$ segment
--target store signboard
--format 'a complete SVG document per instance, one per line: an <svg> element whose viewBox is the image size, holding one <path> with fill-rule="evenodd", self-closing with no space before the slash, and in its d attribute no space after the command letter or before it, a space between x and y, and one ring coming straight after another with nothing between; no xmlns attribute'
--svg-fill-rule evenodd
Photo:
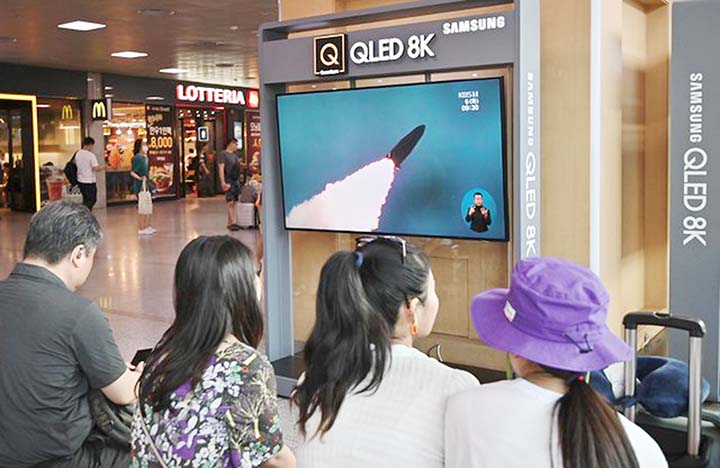
<svg viewBox="0 0 720 468"><path fill-rule="evenodd" d="M178 101L198 103L229 104L244 106L246 105L245 94L243 90L235 89L220 88L205 86L182 84L176 85L176 97Z"/></svg>
<svg viewBox="0 0 720 468"><path fill-rule="evenodd" d="M93 121L103 121L112 119L111 106L111 99L99 99L90 101L91 115Z"/></svg>
<svg viewBox="0 0 720 468"><path fill-rule="evenodd" d="M263 82L267 84L307 81L343 73L355 77L386 75L464 68L471 62L474 66L510 64L514 62L515 52L515 16L512 11L492 14L406 25L389 28L354 31L345 34L270 41L262 44L264 56L274 56L273 60L263 65ZM343 43L347 48L347 59L343 61Z"/></svg>
<svg viewBox="0 0 720 468"><path fill-rule="evenodd" d="M146 104L145 108L146 114L148 153L150 178L157 188L157 197L176 196L177 188L175 181L175 166L176 154L173 118L173 107L168 105L156 105Z"/></svg>
<svg viewBox="0 0 720 468"><path fill-rule="evenodd" d="M247 153L246 153L248 162L252 162L255 157L260 161L261 153L261 121L259 112L246 112L247 136Z"/></svg>
<svg viewBox="0 0 720 468"><path fill-rule="evenodd" d="M710 399L720 401L720 136L717 130L720 126L720 63L707 55L708 46L717 40L717 25L720 21L720 2L695 0L674 3L672 18L671 94L670 217L670 311L675 314L703 318L707 328L707 334L703 346L703 377L712 384ZM687 359L687 338L678 333L670 341L671 354L676 357Z"/></svg>

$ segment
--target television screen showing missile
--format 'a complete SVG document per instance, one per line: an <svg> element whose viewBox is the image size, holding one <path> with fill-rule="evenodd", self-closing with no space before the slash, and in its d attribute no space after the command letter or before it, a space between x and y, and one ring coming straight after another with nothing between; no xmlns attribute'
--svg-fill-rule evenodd
<svg viewBox="0 0 720 468"><path fill-rule="evenodd" d="M495 240L507 240L505 128L503 102L504 85L502 78L482 79L325 92L280 95L277 100L281 169L286 229Z"/></svg>

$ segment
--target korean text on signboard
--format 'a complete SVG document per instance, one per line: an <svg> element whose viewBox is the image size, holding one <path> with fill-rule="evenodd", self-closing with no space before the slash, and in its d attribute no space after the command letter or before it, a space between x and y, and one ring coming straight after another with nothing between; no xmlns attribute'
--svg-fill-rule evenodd
<svg viewBox="0 0 720 468"><path fill-rule="evenodd" d="M151 181L155 184L158 196L175 196L177 189L177 185L175 181L175 144L172 107L168 106L147 104L146 109L147 135L148 145L149 171Z"/></svg>

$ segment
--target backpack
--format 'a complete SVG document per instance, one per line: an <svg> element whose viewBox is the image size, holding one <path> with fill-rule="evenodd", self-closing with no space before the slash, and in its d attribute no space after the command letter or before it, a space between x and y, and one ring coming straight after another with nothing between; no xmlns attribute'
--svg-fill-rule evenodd
<svg viewBox="0 0 720 468"><path fill-rule="evenodd" d="M72 157L70 161L66 164L63 171L72 188L73 187L78 185L78 178L77 174L78 170L77 166L75 162L75 159L77 152L75 152Z"/></svg>

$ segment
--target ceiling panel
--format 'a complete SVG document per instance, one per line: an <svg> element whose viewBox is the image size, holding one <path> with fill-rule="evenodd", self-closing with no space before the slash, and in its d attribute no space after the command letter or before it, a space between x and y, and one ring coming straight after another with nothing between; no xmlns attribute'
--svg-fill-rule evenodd
<svg viewBox="0 0 720 468"><path fill-rule="evenodd" d="M170 78L238 86L258 86L257 31L261 23L277 20L278 14L277 0L215 0L206 2L197 0L117 0L0 0L0 36L10 36L17 39L13 42L0 40L0 61L67 69L82 70L151 77ZM106 28L88 32L77 32L58 29L57 25L75 20L83 20L107 24ZM112 58L110 53L125 50L143 51L149 54L147 58L133 59ZM176 12L172 15L149 16L137 13L142 9L157 9ZM187 69L187 73L176 75L160 74L158 69L171 67ZM221 68L216 64L229 64Z"/></svg>

